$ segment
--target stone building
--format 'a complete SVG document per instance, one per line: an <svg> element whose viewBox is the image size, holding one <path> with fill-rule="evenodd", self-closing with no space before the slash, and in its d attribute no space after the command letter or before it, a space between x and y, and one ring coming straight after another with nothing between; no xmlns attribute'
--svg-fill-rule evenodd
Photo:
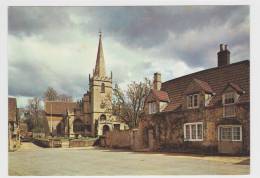
<svg viewBox="0 0 260 178"><path fill-rule="evenodd" d="M218 66L216 67L197 72L167 81L162 83L160 73L154 73L154 86L146 100L145 115L139 125L139 132L142 133L142 147L152 150L170 150L168 149L183 151L216 153L241 154L249 154L250 150L250 90L249 61L247 60L230 64L230 51L221 44L218 54Z"/></svg>
<svg viewBox="0 0 260 178"><path fill-rule="evenodd" d="M90 136L103 135L107 132L115 129L118 130L123 130L129 127L117 119L112 113L112 71L109 77L107 74L105 67L105 62L102 43L102 36L100 32L99 38L99 42L96 63L95 68L92 75L89 74L89 91L87 91L79 102L57 102L45 101L45 111L51 133L56 136L71 135L69 136L79 135Z"/></svg>
<svg viewBox="0 0 260 178"><path fill-rule="evenodd" d="M17 103L16 98L13 98L9 97L8 100L8 145L9 151L11 151L15 150L19 147L20 143L19 128L19 121L17 111Z"/></svg>

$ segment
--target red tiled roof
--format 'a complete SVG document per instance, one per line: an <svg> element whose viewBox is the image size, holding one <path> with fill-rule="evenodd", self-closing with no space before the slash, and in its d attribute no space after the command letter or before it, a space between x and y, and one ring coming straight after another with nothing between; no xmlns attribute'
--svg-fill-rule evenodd
<svg viewBox="0 0 260 178"><path fill-rule="evenodd" d="M228 84L230 85L228 86L230 86L240 94L244 92L245 91L238 86L238 85L232 82Z"/></svg>
<svg viewBox="0 0 260 178"><path fill-rule="evenodd" d="M194 78L187 87L184 93L185 94L191 94L197 92L203 91L207 93L213 93L213 91L208 83L201 80L197 79Z"/></svg>
<svg viewBox="0 0 260 178"><path fill-rule="evenodd" d="M250 88L249 64L249 60L239 62L235 63L224 66L208 69L198 72L187 75L167 81L162 84L162 89L160 90L167 92L171 102L165 111L171 111L178 106L183 105L185 97L184 93L188 86L194 78L203 82L199 82L203 87L205 89L209 89L208 87L209 85L211 89L215 94L212 100L212 104L217 104L215 103L221 102L222 97L222 93L227 84L230 83L239 84L240 88L245 92L239 98L239 102L249 102L250 97L250 91L249 86Z"/></svg>
<svg viewBox="0 0 260 178"><path fill-rule="evenodd" d="M17 105L16 98L10 98L9 96L8 101L8 121L12 121L14 122L16 121L17 111Z"/></svg>
<svg viewBox="0 0 260 178"><path fill-rule="evenodd" d="M151 90L153 94L156 98L157 99L160 101L169 102L169 98L168 93L164 91L156 90L153 89Z"/></svg>
<svg viewBox="0 0 260 178"><path fill-rule="evenodd" d="M75 102L71 102L55 101L45 101L45 110L46 114L55 114L59 115L67 113L66 112L66 110L72 111L77 108L77 103Z"/></svg>

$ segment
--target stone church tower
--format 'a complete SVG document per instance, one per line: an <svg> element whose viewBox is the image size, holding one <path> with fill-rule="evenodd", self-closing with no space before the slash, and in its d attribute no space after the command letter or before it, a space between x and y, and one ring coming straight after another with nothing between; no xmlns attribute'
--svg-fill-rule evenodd
<svg viewBox="0 0 260 178"><path fill-rule="evenodd" d="M102 44L102 35L100 32L99 38L99 42L95 68L93 71L93 76L89 76L89 80L90 102L90 108L92 127L92 135L103 135L105 131L109 131L113 129L113 125L112 124L114 120L113 116L112 115L112 107L111 103L112 99L112 71L110 76L106 76L105 62Z"/></svg>

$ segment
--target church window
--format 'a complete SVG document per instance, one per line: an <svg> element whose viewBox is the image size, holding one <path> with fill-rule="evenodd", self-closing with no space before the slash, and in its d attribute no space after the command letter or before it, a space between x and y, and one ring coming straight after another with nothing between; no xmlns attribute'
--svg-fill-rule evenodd
<svg viewBox="0 0 260 178"><path fill-rule="evenodd" d="M103 82L101 85L101 93L105 93L105 84Z"/></svg>

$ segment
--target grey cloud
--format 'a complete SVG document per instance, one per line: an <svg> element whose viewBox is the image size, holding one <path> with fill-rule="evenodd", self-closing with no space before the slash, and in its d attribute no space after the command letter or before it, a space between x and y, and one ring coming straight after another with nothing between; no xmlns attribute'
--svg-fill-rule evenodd
<svg viewBox="0 0 260 178"><path fill-rule="evenodd" d="M70 20L69 19L69 15L66 10L68 8L62 7L64 8L56 7L17 7L13 6L15 7L9 7L8 12L8 32L16 36L41 35L42 32L51 30L56 29L62 29L68 27L72 25Z"/></svg>
<svg viewBox="0 0 260 178"><path fill-rule="evenodd" d="M73 29L80 33L91 33L88 35L97 35L98 30L101 29L105 37L113 40L119 42L134 53L141 51L148 57L155 58L159 60L181 60L190 67L211 67L216 64L217 53L219 43L224 42L229 44L231 52L231 57L234 56L234 61L244 60L245 58L249 58L249 6L152 6L148 7L136 6L131 7L10 7L8 13L9 22L8 26L10 34L17 37L25 37L39 35L45 40L52 43L70 43L73 37L69 36L68 32ZM9 64L9 93L13 95L22 95L26 96L41 95L44 90L50 83L58 87L61 91L74 96L81 96L88 87L88 76L75 76L65 77L65 74L57 74L38 64L24 62L22 59L15 59L16 63ZM126 70L134 73L133 79L141 73L146 75L152 67L149 63L139 62L136 67L128 69L121 66L110 66L114 74L114 82L121 83L133 80L128 77ZM77 23L71 19L72 15L80 19ZM190 38L183 39L192 30L193 34ZM175 38L170 38L172 34ZM53 73L44 72L42 71L48 71ZM190 47L186 48L189 43ZM32 86L37 86L32 89Z"/></svg>
<svg viewBox="0 0 260 178"><path fill-rule="evenodd" d="M69 73L63 74L59 74L54 71L50 70L48 67L41 64L26 61L26 60L21 59L14 62L9 63L8 78L9 83L8 88L9 95L18 96L27 96L31 97L36 96L42 96L45 91L49 86L55 88L59 92L78 97L83 95L88 85L87 77L81 76L75 75L77 76L69 76L68 77Z"/></svg>

